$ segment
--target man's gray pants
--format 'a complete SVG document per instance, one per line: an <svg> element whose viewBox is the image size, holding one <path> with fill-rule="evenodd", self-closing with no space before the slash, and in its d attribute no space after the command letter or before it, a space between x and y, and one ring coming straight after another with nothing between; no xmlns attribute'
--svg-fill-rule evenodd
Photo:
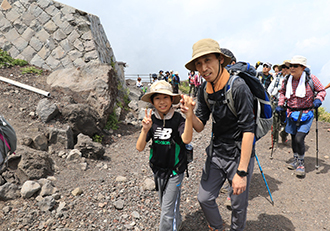
<svg viewBox="0 0 330 231"><path fill-rule="evenodd" d="M226 160L222 158L218 157L212 157L208 178L205 182L202 177L200 184L198 198L200 205L209 224L212 228L219 229L223 229L223 221L219 211L218 206L216 202L220 190L226 179L230 180L229 181L230 185L232 185L232 179L236 173L239 162L239 157L235 160ZM251 179L253 172L255 157L252 157L249 164L248 168L247 185L246 190L242 194L238 195L233 195L232 190L230 193L232 208L231 226L231 230L239 231L244 230L247 215L248 199L248 193Z"/></svg>
<svg viewBox="0 0 330 231"><path fill-rule="evenodd" d="M162 231L177 231L182 221L182 220L179 208L180 206L180 199L181 193L182 181L184 177L184 173L182 173L174 176L170 177L166 187L163 193L161 204L161 209L160 226L159 230Z"/></svg>

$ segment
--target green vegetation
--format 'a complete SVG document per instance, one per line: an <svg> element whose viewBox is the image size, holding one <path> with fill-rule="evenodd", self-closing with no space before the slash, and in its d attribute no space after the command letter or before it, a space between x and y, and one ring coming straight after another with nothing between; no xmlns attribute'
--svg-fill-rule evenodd
<svg viewBox="0 0 330 231"><path fill-rule="evenodd" d="M7 52L0 49L0 68L5 67L16 66L14 65L24 66L28 64L28 62L24 60L18 59L13 59Z"/></svg>
<svg viewBox="0 0 330 231"><path fill-rule="evenodd" d="M115 108L113 112L113 113L109 115L108 121L107 122L105 126L105 129L109 130L110 129L117 130L118 128L118 124L119 122L117 118L115 112Z"/></svg>
<svg viewBox="0 0 330 231"><path fill-rule="evenodd" d="M188 80L184 80L186 81L181 81L180 86L179 84L179 89L182 93L187 94L189 93L189 87L190 89L189 85Z"/></svg>
<svg viewBox="0 0 330 231"><path fill-rule="evenodd" d="M21 71L22 74L33 73L38 74L36 75L41 75L43 72L43 70L35 68L36 67L31 66L30 67L22 68Z"/></svg>
<svg viewBox="0 0 330 231"><path fill-rule="evenodd" d="M318 118L321 122L322 121L330 123L330 113L326 112L325 109L326 108L320 107L318 110Z"/></svg>
<svg viewBox="0 0 330 231"><path fill-rule="evenodd" d="M100 135L95 134L93 137L93 141L95 142L102 143L103 135L100 136Z"/></svg>

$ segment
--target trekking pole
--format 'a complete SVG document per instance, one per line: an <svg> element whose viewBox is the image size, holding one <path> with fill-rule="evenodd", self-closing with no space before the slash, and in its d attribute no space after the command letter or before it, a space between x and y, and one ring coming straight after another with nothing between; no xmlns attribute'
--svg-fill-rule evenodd
<svg viewBox="0 0 330 231"><path fill-rule="evenodd" d="M273 159L273 155L272 157L274 149L274 134L273 133L274 127L272 124L271 129L271 144L272 144L271 148L271 152L270 159Z"/></svg>
<svg viewBox="0 0 330 231"><path fill-rule="evenodd" d="M316 120L316 163L315 167L317 171L319 167L318 160L318 108L315 108Z"/></svg>
<svg viewBox="0 0 330 231"><path fill-rule="evenodd" d="M269 188L265 177L259 161L257 156L255 153L255 157L257 161L259 168L263 178L269 194L272 202L273 207L274 205L274 201L273 199Z"/></svg>

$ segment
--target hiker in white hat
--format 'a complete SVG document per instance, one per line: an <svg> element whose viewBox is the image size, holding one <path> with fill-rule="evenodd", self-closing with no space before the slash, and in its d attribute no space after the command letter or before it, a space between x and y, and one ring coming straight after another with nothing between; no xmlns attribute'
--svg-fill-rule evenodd
<svg viewBox="0 0 330 231"><path fill-rule="evenodd" d="M311 74L305 57L297 55L290 60L290 67L291 75L285 78L283 82L278 104L276 111L279 113L286 110L287 112L287 124L285 130L287 133L291 134L291 138L293 154L293 160L286 166L291 170L295 170L296 177L305 177L305 165L304 161L305 151L305 138L311 127L314 116L313 111L322 105L322 102L326 96L326 92L323 86L317 77Z"/></svg>
<svg viewBox="0 0 330 231"><path fill-rule="evenodd" d="M191 142L193 133L192 122L193 111L195 104L191 97L173 93L171 84L164 80L160 80L151 85L149 93L145 94L142 98L143 101L152 103L155 109L153 114L145 109L145 116L142 122L142 128L136 146L137 150L143 151L149 140L153 140L150 150L150 154L149 163L154 175L156 187L159 193L161 212L159 230L164 231L178 230L182 222L180 211L180 200L182 183L184 175L184 171L187 170L187 157L185 153L185 145ZM187 109L185 113L185 119L180 113L175 111L171 104L178 104L182 96L181 101Z"/></svg>
<svg viewBox="0 0 330 231"><path fill-rule="evenodd" d="M248 197L248 192L254 166L253 147L255 123L253 111L253 96L249 88L243 79L237 78L232 86L233 98L237 113L237 117L231 112L229 106L223 103L225 98L225 87L230 78L230 74L224 67L231 63L231 58L222 52L217 41L210 39L201 39L193 45L192 59L184 66L193 72L197 70L207 82L201 86L201 90L205 89L209 99L215 102L210 110L202 92L197 95L197 108L193 118L193 127L198 132L202 131L211 114L213 120L212 127L213 137L210 144L206 149L208 156L204 167L199 189L198 200L211 230L223 230L224 224L220 214L216 200L223 184L228 179L232 187L230 194L232 203L232 209L231 230L244 230L247 215ZM183 105L180 109L184 112L186 110Z"/></svg>

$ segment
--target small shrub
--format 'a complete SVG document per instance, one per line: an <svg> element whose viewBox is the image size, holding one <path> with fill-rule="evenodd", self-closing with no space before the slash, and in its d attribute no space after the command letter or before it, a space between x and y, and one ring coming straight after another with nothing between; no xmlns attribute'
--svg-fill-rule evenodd
<svg viewBox="0 0 330 231"><path fill-rule="evenodd" d="M108 131L110 129L117 130L118 128L118 123L119 123L115 113L114 111L112 114L110 114L107 122L105 126L105 127Z"/></svg>
<svg viewBox="0 0 330 231"><path fill-rule="evenodd" d="M30 66L32 67L21 68L21 72L22 74L33 73L38 74L36 75L41 75L43 71L43 70L35 68L36 67Z"/></svg>
<svg viewBox="0 0 330 231"><path fill-rule="evenodd" d="M15 65L24 66L28 64L29 63L25 60L20 59L16 59L12 62L14 66Z"/></svg>
<svg viewBox="0 0 330 231"><path fill-rule="evenodd" d="M100 136L100 135L95 134L93 137L93 141L98 143L102 143L103 135Z"/></svg>

